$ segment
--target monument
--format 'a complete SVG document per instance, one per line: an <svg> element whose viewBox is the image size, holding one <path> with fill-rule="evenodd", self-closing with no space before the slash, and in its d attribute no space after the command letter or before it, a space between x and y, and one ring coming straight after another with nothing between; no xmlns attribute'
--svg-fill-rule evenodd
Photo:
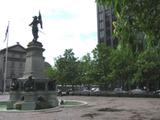
<svg viewBox="0 0 160 120"><path fill-rule="evenodd" d="M38 27L39 23L42 29L42 20L40 12L39 11L39 16L35 16L33 17L33 21L28 25L32 27L32 31L33 39L28 45L26 57L25 67L24 74L22 78L13 78L11 84L10 99L7 108L10 109L30 110L43 109L50 108L58 106L58 100L56 94L56 92L55 81L48 78L46 76L44 73L44 59L43 55L44 49L42 43L37 41L38 37L38 33L39 32Z"/></svg>

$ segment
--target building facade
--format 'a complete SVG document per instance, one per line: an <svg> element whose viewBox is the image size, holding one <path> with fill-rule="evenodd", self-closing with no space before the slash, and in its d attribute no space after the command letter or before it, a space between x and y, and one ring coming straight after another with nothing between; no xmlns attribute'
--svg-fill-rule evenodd
<svg viewBox="0 0 160 120"><path fill-rule="evenodd" d="M8 52L7 63L7 67L4 66L6 65L5 61L6 63L6 49L2 49L0 52L0 91L3 91L4 81L5 68L6 68L7 72L6 70L6 80L5 82L6 86L6 90L8 91L10 87L10 83L11 79L15 77L15 78L19 78L22 77L24 71L25 61L26 53L26 49L18 43L17 44L10 47L8 47Z"/></svg>
<svg viewBox="0 0 160 120"><path fill-rule="evenodd" d="M98 44L104 43L109 46L114 47L116 44L116 39L113 38L113 27L112 22L116 20L116 18L115 18L113 9L109 8L105 7L107 6L97 4L97 26L98 40Z"/></svg>
<svg viewBox="0 0 160 120"><path fill-rule="evenodd" d="M25 67L26 57L26 52L27 54L26 48L25 48L17 42L17 44L12 46L8 47L8 51L7 64L7 72L5 84L6 91L9 91L10 89L10 85L12 78L19 78L23 77ZM4 81L5 77L4 77L5 72L5 68L6 62L5 64L6 58L6 49L2 49L1 51L0 49L0 91L4 91ZM44 62L44 69L46 69L52 66L47 62ZM43 59L45 59L44 56Z"/></svg>

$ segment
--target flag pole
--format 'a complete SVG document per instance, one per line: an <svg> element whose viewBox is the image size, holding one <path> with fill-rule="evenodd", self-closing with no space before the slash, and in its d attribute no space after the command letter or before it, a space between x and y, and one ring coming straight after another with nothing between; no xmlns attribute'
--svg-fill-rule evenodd
<svg viewBox="0 0 160 120"><path fill-rule="evenodd" d="M5 61L5 65L4 78L3 91L4 94L6 90L6 86L7 74L7 69L8 55L8 46L9 32L9 21L8 24L6 32L6 37L5 35L6 39L6 50Z"/></svg>

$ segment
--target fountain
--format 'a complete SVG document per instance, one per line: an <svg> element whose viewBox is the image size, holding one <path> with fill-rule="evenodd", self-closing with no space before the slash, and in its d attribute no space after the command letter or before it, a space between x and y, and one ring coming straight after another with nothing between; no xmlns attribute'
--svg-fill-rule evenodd
<svg viewBox="0 0 160 120"><path fill-rule="evenodd" d="M27 51L26 60L25 65L24 74L22 78L13 78L11 84L10 99L7 106L7 109L29 110L33 110L50 108L58 106L58 100L56 96L56 92L55 81L50 79L45 76L44 71L44 62L43 51L44 51L42 43L41 43L37 41L38 37L38 26L39 22L42 28L42 25L41 16L39 13L39 16L34 16L33 22L29 25L33 27L32 28L33 40L28 44Z"/></svg>
<svg viewBox="0 0 160 120"><path fill-rule="evenodd" d="M42 25L41 16L39 13L39 16L34 16L34 18L33 22L29 25L33 27L32 28L33 40L28 44L26 58L25 67L23 77L19 78L13 78L11 82L10 92L9 101L0 101L0 111L12 111L16 112L28 110L34 111L35 110L41 111L41 109L55 108L54 109L56 112L57 110L56 108L65 107L71 107L85 105L87 104L87 102L74 100L62 100L60 101L57 99L56 90L55 80L49 79L44 73L44 59L43 55L44 49L42 43L37 41L38 37L38 24L40 23L42 29ZM60 105L59 106L59 107L56 106Z"/></svg>

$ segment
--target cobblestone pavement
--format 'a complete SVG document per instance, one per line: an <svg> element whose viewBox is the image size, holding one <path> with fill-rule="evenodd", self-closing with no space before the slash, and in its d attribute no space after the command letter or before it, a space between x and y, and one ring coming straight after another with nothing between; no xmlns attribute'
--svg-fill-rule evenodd
<svg viewBox="0 0 160 120"><path fill-rule="evenodd" d="M60 107L52 109L40 111L38 112L30 112L32 111L26 112L0 112L0 120L93 120L143 120L160 120L160 99L158 98L137 98L117 97L94 97L74 96L62 96L64 97L59 97L59 99L70 100L77 100L84 101L88 102L88 104L84 106L68 107ZM0 101L8 100L10 96L6 95L0 95Z"/></svg>

